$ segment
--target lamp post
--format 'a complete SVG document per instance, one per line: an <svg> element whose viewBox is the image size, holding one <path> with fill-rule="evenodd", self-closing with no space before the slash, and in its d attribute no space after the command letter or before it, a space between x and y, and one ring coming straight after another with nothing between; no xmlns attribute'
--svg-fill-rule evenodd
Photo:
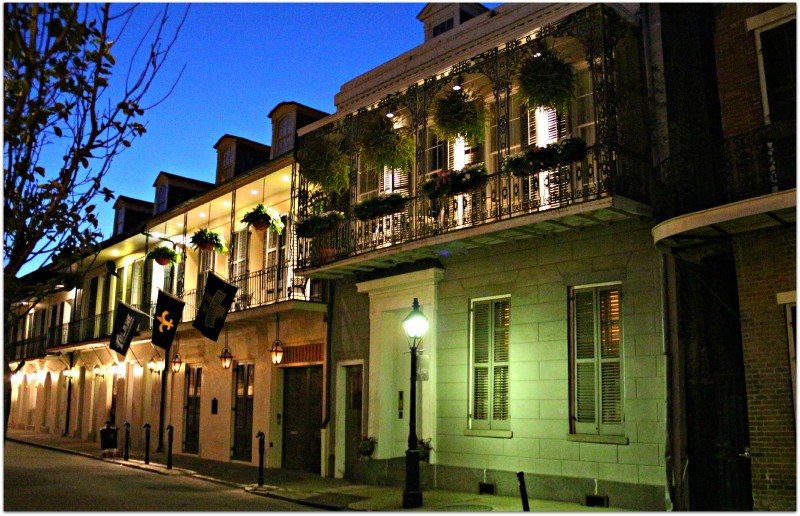
<svg viewBox="0 0 800 516"><path fill-rule="evenodd" d="M416 432L416 394L417 372L417 343L428 328L429 322L420 309L418 299L414 298L412 306L412 310L403 322L405 332L410 341L411 370L410 379L410 402L408 448L406 452L406 481L403 496L403 508L412 508L421 507L423 503L423 497L420 488L420 480L418 438Z"/></svg>

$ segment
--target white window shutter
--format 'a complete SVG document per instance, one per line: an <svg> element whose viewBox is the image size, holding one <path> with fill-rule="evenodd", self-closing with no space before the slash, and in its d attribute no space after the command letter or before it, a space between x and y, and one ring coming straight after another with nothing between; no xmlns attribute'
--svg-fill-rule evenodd
<svg viewBox="0 0 800 516"><path fill-rule="evenodd" d="M489 404L490 386L489 382L490 352L490 316L488 303L478 303L473 308L473 392L472 415L473 428L489 428Z"/></svg>
<svg viewBox="0 0 800 516"><path fill-rule="evenodd" d="M574 377L575 405L574 414L577 433L597 433L596 405L597 401L596 390L594 309L594 296L591 290L575 292L573 320L574 328L574 352L575 368Z"/></svg>
<svg viewBox="0 0 800 516"><path fill-rule="evenodd" d="M599 329L601 360L601 375L600 380L601 404L600 408L601 414L600 429L602 434L620 434L623 420L622 407L621 358L620 293L618 288L601 290L599 294Z"/></svg>

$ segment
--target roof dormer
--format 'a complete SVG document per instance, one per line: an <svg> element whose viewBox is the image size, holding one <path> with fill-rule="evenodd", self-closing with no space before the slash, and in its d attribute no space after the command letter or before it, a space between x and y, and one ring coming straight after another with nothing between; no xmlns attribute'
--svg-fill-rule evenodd
<svg viewBox="0 0 800 516"><path fill-rule="evenodd" d="M329 114L295 102L287 102L285 101L278 104L268 115L272 121L272 149L271 158L273 159L286 153L294 149L297 130L328 115Z"/></svg>
<svg viewBox="0 0 800 516"><path fill-rule="evenodd" d="M222 183L236 176L270 160L270 146L240 137L224 134L213 147L217 150L217 163L216 184Z"/></svg>
<svg viewBox="0 0 800 516"><path fill-rule="evenodd" d="M198 194L213 188L213 184L207 182L176 175L162 171L157 177L153 185L156 191L155 203L151 203L151 216L162 213Z"/></svg>
<svg viewBox="0 0 800 516"><path fill-rule="evenodd" d="M114 221L113 236L119 235L127 232L139 226L146 220L153 216L153 203L125 196L118 196L113 206L115 213Z"/></svg>
<svg viewBox="0 0 800 516"><path fill-rule="evenodd" d="M429 3L420 13L416 18L424 23L424 27L425 41L432 39L490 10L480 3Z"/></svg>

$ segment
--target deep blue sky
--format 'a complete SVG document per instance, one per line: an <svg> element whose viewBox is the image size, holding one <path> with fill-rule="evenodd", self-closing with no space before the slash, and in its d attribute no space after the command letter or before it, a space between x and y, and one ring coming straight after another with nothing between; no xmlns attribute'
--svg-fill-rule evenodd
<svg viewBox="0 0 800 516"><path fill-rule="evenodd" d="M269 111L281 101L296 101L330 113L334 112L333 98L343 83L422 43L424 26L416 17L426 3L200 3L192 5L187 20L160 81L164 85L171 84L183 64L187 66L175 90L167 100L146 113L147 133L115 160L104 184L117 194L152 201L154 196L152 185L158 173L164 171L213 182L216 156L213 145L226 133L269 144L271 140ZM102 206L100 224L105 237L110 236L113 220L112 202ZM115 52L119 64L136 36L131 29L118 43ZM161 5L144 3L135 17L139 29ZM173 4L169 10L177 17L185 5Z"/></svg>

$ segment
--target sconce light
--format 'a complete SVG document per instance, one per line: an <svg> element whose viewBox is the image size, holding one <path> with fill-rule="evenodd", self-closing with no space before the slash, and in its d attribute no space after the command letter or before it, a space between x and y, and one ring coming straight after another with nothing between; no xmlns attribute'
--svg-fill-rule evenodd
<svg viewBox="0 0 800 516"><path fill-rule="evenodd" d="M284 350L282 345L279 340L275 340L272 347L270 351L272 363L276 365L280 364L282 360L284 354Z"/></svg>
<svg viewBox="0 0 800 516"><path fill-rule="evenodd" d="M100 369L102 368L98 365L95 365L93 368L93 374L97 377L104 377L104 369Z"/></svg>
<svg viewBox="0 0 800 516"><path fill-rule="evenodd" d="M223 369L229 369L232 364L233 357L231 352L227 345L226 345L219 356L221 363Z"/></svg>
<svg viewBox="0 0 800 516"><path fill-rule="evenodd" d="M463 76L460 74L458 74L454 81L452 85L452 89L455 91L459 91L462 89L463 81Z"/></svg>
<svg viewBox="0 0 800 516"><path fill-rule="evenodd" d="M155 360L151 358L148 362L147 366L150 372L156 374L160 374L163 370L163 362L161 361L156 362Z"/></svg>
<svg viewBox="0 0 800 516"><path fill-rule="evenodd" d="M69 379L70 378L74 375L73 374L72 370L68 368L68 369L63 370L63 376Z"/></svg>
<svg viewBox="0 0 800 516"><path fill-rule="evenodd" d="M396 104L392 104L390 107L389 111L386 113L386 117L390 119L393 119L398 108Z"/></svg>
<svg viewBox="0 0 800 516"><path fill-rule="evenodd" d="M182 366L182 361L180 356L177 352L173 358L171 362L171 368L173 373L177 373L180 372L181 364Z"/></svg>

